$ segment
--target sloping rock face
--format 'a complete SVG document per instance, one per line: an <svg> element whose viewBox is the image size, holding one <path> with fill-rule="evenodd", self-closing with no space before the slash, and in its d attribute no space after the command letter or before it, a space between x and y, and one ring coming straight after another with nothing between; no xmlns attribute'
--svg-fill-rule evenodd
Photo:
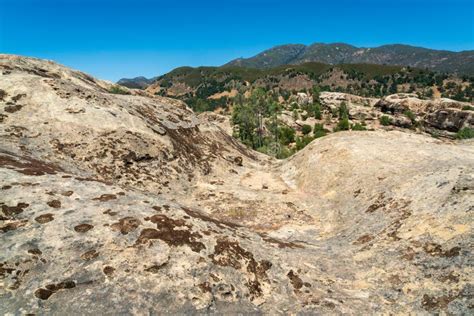
<svg viewBox="0 0 474 316"><path fill-rule="evenodd" d="M202 125L203 131L199 130L200 121L184 104L177 101L159 97L150 98L142 96L118 95L108 93L111 85L52 63L3 55L0 59L3 74L0 88L4 105L2 116L3 122L0 126L4 148L10 151L25 154L33 154L39 158L46 158L60 165L66 170L81 170L104 181L111 181L124 185L152 189L156 192L170 191L173 183L181 190L188 187L193 178L210 172L213 165L230 165L233 157L250 155L244 147L238 144L222 130L213 126Z"/></svg>
<svg viewBox="0 0 474 316"><path fill-rule="evenodd" d="M0 54L0 136L0 311L4 314L108 314L245 313L378 314L437 313L472 314L472 212L474 208L474 145L473 141L449 142L411 133L377 131L337 133L317 140L288 160L277 161L247 150L205 117L198 118L183 104L174 100L137 94L125 95L110 94L110 84L50 62Z"/></svg>

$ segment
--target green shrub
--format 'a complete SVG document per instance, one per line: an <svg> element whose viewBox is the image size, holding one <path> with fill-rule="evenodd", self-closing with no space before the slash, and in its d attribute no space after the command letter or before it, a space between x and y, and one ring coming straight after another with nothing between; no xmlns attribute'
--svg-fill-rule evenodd
<svg viewBox="0 0 474 316"><path fill-rule="evenodd" d="M341 102L341 103L338 110L339 118L342 119L347 116L347 118L349 113L347 105L345 102Z"/></svg>
<svg viewBox="0 0 474 316"><path fill-rule="evenodd" d="M316 123L314 127L313 132L314 138L317 138L322 137L326 135L326 131L323 124Z"/></svg>
<svg viewBox="0 0 474 316"><path fill-rule="evenodd" d="M441 135L439 131L435 130L434 130L430 132L430 134L432 137L437 139L440 138Z"/></svg>
<svg viewBox="0 0 474 316"><path fill-rule="evenodd" d="M366 127L359 123L355 123L357 124L353 124L351 127L351 130L356 131L363 131L367 130Z"/></svg>
<svg viewBox="0 0 474 316"><path fill-rule="evenodd" d="M303 135L306 135L310 133L312 129L310 125L309 125L306 124L302 126L302 131Z"/></svg>
<svg viewBox="0 0 474 316"><path fill-rule="evenodd" d="M283 146L278 154L276 158L280 159L284 159L290 157L293 153L293 151L288 148L284 146Z"/></svg>
<svg viewBox="0 0 474 316"><path fill-rule="evenodd" d="M289 127L284 126L282 127L281 127L279 131L280 135L280 140L282 144L287 145L295 141L295 130Z"/></svg>
<svg viewBox="0 0 474 316"><path fill-rule="evenodd" d="M335 132L340 131L349 130L350 126L350 124L347 115L346 115L340 119L335 129L334 130Z"/></svg>
<svg viewBox="0 0 474 316"><path fill-rule="evenodd" d="M467 106L463 106L462 109L463 110L465 110L474 111L474 106L466 105Z"/></svg>
<svg viewBox="0 0 474 316"><path fill-rule="evenodd" d="M406 110L403 114L411 120L413 124L416 120L416 117L414 113L409 110Z"/></svg>
<svg viewBox="0 0 474 316"><path fill-rule="evenodd" d="M110 93L115 94L129 95L130 93L129 91L117 85L113 85L109 90Z"/></svg>
<svg viewBox="0 0 474 316"><path fill-rule="evenodd" d="M303 149L304 147L310 143L313 139L312 137L308 136L304 136L302 137L297 137L296 142L296 149L299 150Z"/></svg>
<svg viewBox="0 0 474 316"><path fill-rule="evenodd" d="M325 136L326 136L327 132L326 134L326 131L322 130L324 131L320 131L314 132L314 138L319 138Z"/></svg>
<svg viewBox="0 0 474 316"><path fill-rule="evenodd" d="M465 127L458 131L456 135L456 138L461 139L467 139L474 138L474 129Z"/></svg>
<svg viewBox="0 0 474 316"><path fill-rule="evenodd" d="M314 126L314 130L313 128L314 133L318 132L319 131L324 131L324 125L320 123L316 123Z"/></svg>
<svg viewBox="0 0 474 316"><path fill-rule="evenodd" d="M321 110L321 106L317 103L313 105L314 117L317 119L321 119L322 117Z"/></svg>
<svg viewBox="0 0 474 316"><path fill-rule="evenodd" d="M202 99L198 99L196 102L195 106L192 108L197 112L201 112L210 111L211 109L209 103Z"/></svg>
<svg viewBox="0 0 474 316"><path fill-rule="evenodd" d="M295 120L295 121L299 119L299 115L297 110L295 109L293 109L293 120Z"/></svg>
<svg viewBox="0 0 474 316"><path fill-rule="evenodd" d="M380 122L382 125L387 126L391 124L391 120L390 117L389 117L385 115L384 115L380 117Z"/></svg>

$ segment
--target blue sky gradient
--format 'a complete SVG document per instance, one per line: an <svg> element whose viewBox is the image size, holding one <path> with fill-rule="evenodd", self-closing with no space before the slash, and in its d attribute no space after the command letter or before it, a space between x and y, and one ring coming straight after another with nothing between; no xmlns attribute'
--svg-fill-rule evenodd
<svg viewBox="0 0 474 316"><path fill-rule="evenodd" d="M178 66L220 65L238 57L249 57L263 50L279 44L294 43L310 44L316 42L344 42L358 46L368 47L394 43L401 43L424 47L459 51L474 49L474 0L344 0L320 1L300 0L282 1L277 0L165 1L137 0L133 1L107 0L0 0L0 52L50 59L101 78L115 81L121 78L142 75L150 77L162 74Z"/></svg>

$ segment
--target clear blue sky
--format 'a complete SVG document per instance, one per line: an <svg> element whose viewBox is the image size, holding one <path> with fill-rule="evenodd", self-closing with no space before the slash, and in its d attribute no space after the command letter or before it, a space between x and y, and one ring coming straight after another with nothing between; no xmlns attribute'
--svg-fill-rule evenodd
<svg viewBox="0 0 474 316"><path fill-rule="evenodd" d="M243 0L199 1L169 0L165 1L137 0L133 1L105 0L0 0L0 52L51 59L101 78L115 81L120 78L142 75L149 77L162 74L178 66L220 65L236 57L249 57L269 47L285 43L344 42L359 46L374 46L391 43L402 43L439 49L456 50L474 50L474 0L334 0L330 1L304 0Z"/></svg>

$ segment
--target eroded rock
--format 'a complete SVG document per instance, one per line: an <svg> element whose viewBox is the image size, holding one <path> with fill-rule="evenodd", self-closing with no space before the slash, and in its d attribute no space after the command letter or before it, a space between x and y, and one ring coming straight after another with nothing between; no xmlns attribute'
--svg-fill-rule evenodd
<svg viewBox="0 0 474 316"><path fill-rule="evenodd" d="M85 311L94 314L127 314L156 312L166 314L234 313L295 314L413 314L434 313L469 314L471 243L474 158L472 142L440 141L424 135L397 131L341 132L317 139L288 160L277 161L248 150L209 120L198 119L183 103L132 91L130 95L108 94L110 84L50 62L0 54L0 70L12 73L0 80L0 97L7 99L18 94L18 90L36 92L16 100L26 108L12 113L0 126L4 137L0 143L1 232L0 255L0 313L75 314ZM351 119L363 119L367 111L378 111L371 100L335 95L323 109L327 111L344 101L348 103ZM431 106L407 104L411 111L433 113ZM453 103L434 104L444 109L458 109ZM404 116L401 105L394 109L394 116ZM32 125L29 110L35 108L36 123ZM73 114L66 109L87 109ZM377 116L369 124L377 124Z"/></svg>

